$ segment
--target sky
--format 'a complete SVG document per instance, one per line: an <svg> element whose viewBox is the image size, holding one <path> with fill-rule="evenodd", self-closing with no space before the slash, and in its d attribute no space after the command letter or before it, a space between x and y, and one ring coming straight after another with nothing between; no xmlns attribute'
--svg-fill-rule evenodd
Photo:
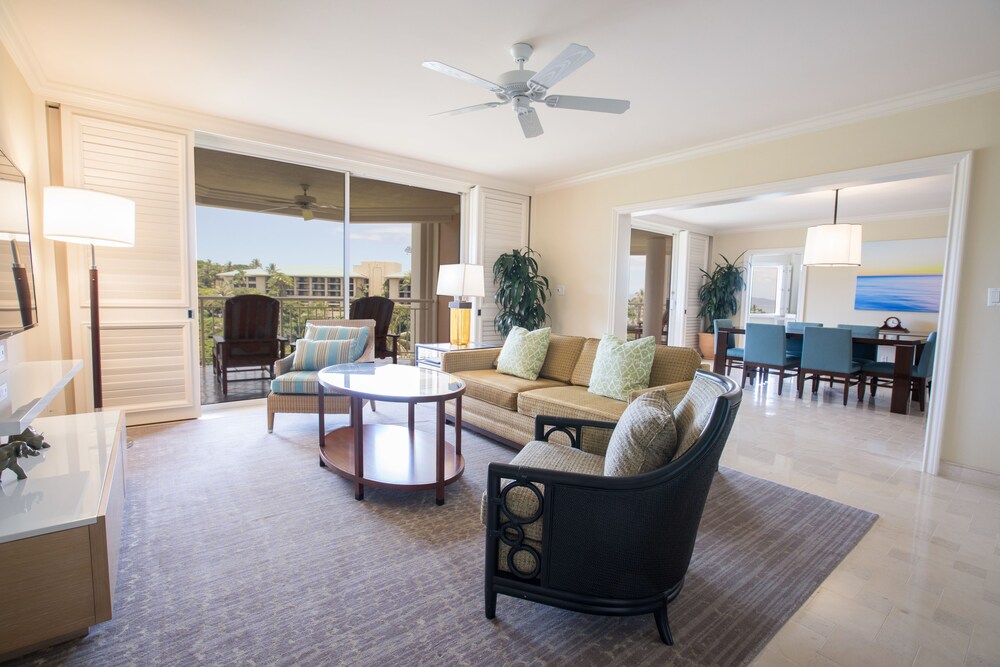
<svg viewBox="0 0 1000 667"><path fill-rule="evenodd" d="M342 263L342 224L318 219L303 221L301 217L256 213L210 207L198 206L196 210L197 222L197 258L223 264L230 260L236 264L249 264L252 259L259 259L264 267L274 262L280 269L285 266L328 264L339 268ZM411 244L411 225L404 223L387 224L351 224L351 263L356 265L365 260L399 262L405 272L411 269L410 255L403 250Z"/></svg>

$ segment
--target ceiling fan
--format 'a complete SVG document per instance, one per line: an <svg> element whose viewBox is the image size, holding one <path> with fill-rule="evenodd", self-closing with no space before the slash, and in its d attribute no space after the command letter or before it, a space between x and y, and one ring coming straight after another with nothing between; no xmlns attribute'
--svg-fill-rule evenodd
<svg viewBox="0 0 1000 667"><path fill-rule="evenodd" d="M291 209L300 209L303 220L308 221L314 219L314 211L318 209L339 209L339 207L328 205L323 205L317 204L317 199L308 194L309 184L299 184L303 190L302 194L294 196L292 204L261 210L257 212L273 212Z"/></svg>
<svg viewBox="0 0 1000 667"><path fill-rule="evenodd" d="M423 62L424 67L482 87L494 93L499 100L453 110L440 113L454 115L501 106L511 103L526 138L536 137L544 132L531 103L536 101L549 107L622 114L629 109L631 103L627 100L561 95L548 95L548 91L553 85L567 76L591 59L596 55L587 47L572 43L553 60L538 72L524 69L524 65L533 52L533 47L525 43L516 43L511 48L510 52L519 69L502 73L497 78L498 84L437 61Z"/></svg>

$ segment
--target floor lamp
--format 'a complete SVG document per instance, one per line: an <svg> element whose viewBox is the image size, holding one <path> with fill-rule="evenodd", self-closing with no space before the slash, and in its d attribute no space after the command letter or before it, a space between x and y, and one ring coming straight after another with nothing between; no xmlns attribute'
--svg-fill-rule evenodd
<svg viewBox="0 0 1000 667"><path fill-rule="evenodd" d="M92 371L94 404L95 409L103 408L99 315L99 296L95 246L118 247L133 247L135 242L135 202L115 195L85 189L61 187L45 187L44 192L44 236L49 239L72 243L89 244L91 248L90 299Z"/></svg>

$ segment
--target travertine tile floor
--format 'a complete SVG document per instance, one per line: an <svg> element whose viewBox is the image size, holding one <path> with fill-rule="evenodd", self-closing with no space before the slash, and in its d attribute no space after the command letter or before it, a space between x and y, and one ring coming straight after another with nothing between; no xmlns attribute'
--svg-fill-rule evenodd
<svg viewBox="0 0 1000 667"><path fill-rule="evenodd" d="M723 465L880 514L877 524L760 654L753 665L1000 665L1000 477L950 467L938 478L920 472L926 418L914 402L911 416L890 414L887 390L880 390L875 402L856 403L854 391L846 407L841 404L841 390L821 389L818 395L797 400L786 382L784 396L778 397L776 380L745 390L744 401L722 459Z"/></svg>

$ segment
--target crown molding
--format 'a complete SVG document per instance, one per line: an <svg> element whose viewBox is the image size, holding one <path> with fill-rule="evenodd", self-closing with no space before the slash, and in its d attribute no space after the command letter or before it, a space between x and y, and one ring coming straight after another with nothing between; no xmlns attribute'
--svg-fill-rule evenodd
<svg viewBox="0 0 1000 667"><path fill-rule="evenodd" d="M855 224L877 223L898 220L907 220L934 217L940 217L947 218L950 212L948 208L927 209L895 212L863 216L839 217L837 222ZM711 234L718 235L738 234L781 230L785 229L804 228L816 225L829 224L833 218L824 218L815 220L743 226L729 226L713 228Z"/></svg>
<svg viewBox="0 0 1000 667"><path fill-rule="evenodd" d="M1000 90L1000 70L983 75L857 107L734 137L615 166L540 185L535 188L536 194L563 189L601 180L726 152L741 148L828 129L925 107L989 93Z"/></svg>
<svg viewBox="0 0 1000 667"><path fill-rule="evenodd" d="M23 35L17 28L9 9L4 3L0 3L0 42L6 49L31 90L36 91L42 86L44 79L41 74L41 69L33 52Z"/></svg>

